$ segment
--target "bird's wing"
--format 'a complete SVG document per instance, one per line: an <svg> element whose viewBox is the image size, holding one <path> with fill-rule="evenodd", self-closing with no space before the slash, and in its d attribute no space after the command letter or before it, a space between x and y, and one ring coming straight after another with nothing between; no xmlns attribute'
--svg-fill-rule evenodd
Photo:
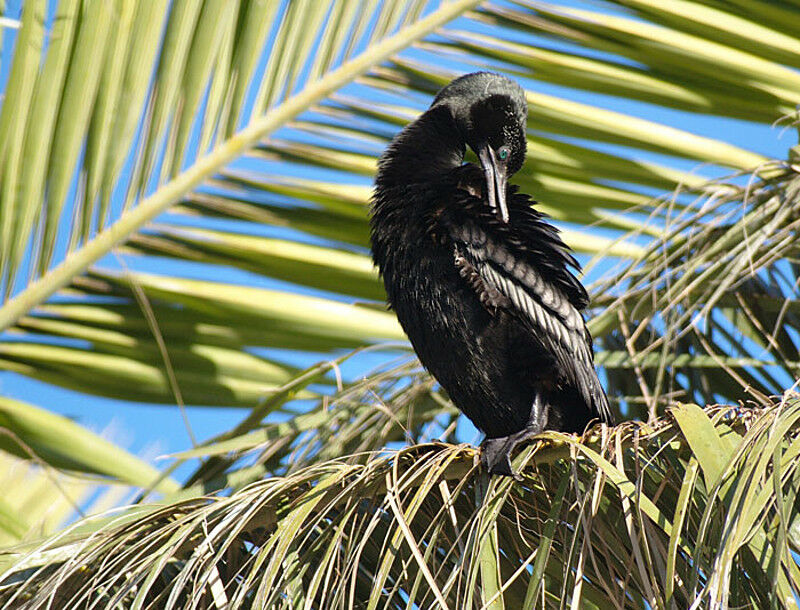
<svg viewBox="0 0 800 610"><path fill-rule="evenodd" d="M531 328L537 338L556 358L560 369L590 407L606 422L612 421L607 399L594 369L591 338L581 314L560 288L549 280L532 264L492 238L475 226L466 225L456 228L451 225L450 232L454 245L454 263L489 311L502 309L512 312Z"/></svg>

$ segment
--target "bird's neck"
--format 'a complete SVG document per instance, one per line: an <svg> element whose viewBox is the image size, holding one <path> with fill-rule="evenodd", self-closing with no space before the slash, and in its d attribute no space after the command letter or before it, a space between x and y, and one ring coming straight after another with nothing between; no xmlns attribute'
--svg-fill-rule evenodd
<svg viewBox="0 0 800 610"><path fill-rule="evenodd" d="M442 106L437 106L426 111L415 121L407 126L395 139L381 158L376 179L376 188L383 189L401 188L414 184L431 184L461 165L465 150L464 141L448 109Z"/></svg>
<svg viewBox="0 0 800 610"><path fill-rule="evenodd" d="M429 248L434 244L429 233L431 219L443 202L441 196L442 186L453 170L459 168L465 151L463 141L448 109L437 107L429 110L408 126L393 140L379 162L371 208L371 241L373 257L385 279L390 304L396 302L395 283L391 278L405 276L431 257L425 256L425 248Z"/></svg>

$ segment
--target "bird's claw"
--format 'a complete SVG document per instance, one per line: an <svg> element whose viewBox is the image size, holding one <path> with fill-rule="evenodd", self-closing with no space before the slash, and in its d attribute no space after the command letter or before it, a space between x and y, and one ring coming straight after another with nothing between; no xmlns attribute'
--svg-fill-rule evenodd
<svg viewBox="0 0 800 610"><path fill-rule="evenodd" d="M481 462L490 474L494 474L502 476L509 476L513 478L517 481L522 481L523 477L518 473L513 470L510 459L511 452L516 445L514 437L503 437L501 438L487 438L481 445Z"/></svg>

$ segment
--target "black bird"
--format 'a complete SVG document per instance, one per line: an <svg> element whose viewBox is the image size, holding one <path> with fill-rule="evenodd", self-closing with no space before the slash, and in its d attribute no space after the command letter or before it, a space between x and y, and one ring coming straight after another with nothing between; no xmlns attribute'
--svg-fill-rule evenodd
<svg viewBox="0 0 800 610"><path fill-rule="evenodd" d="M424 366L434 375L456 405L487 436L482 445L482 460L491 473L513 475L509 455L516 445L547 429L581 433L592 419L612 422L607 398L594 369L592 340L580 311L588 305L588 294L570 269L580 267L545 215L531 207L534 202L506 180L521 168L525 157L527 105L523 89L514 81L495 73L479 72L457 78L438 93L429 109L396 136L380 159L371 209L371 238L374 261L382 274L390 303ZM463 162L467 144L477 155L482 167Z"/></svg>

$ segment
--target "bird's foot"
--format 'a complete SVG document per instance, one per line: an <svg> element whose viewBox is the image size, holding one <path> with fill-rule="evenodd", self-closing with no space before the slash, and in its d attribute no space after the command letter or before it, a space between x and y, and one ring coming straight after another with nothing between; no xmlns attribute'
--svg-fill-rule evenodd
<svg viewBox="0 0 800 610"><path fill-rule="evenodd" d="M511 464L511 455L517 446L535 437L541 431L538 426L526 428L509 436L496 438L486 438L481 445L481 461L490 474L513 477L516 481L522 481L523 477L519 473L514 471Z"/></svg>
<svg viewBox="0 0 800 610"><path fill-rule="evenodd" d="M520 476L514 472L511 465L510 456L511 451L508 445L510 437L502 437L498 438L486 438L481 445L481 462L490 474L495 474L503 476L511 476L516 479Z"/></svg>

